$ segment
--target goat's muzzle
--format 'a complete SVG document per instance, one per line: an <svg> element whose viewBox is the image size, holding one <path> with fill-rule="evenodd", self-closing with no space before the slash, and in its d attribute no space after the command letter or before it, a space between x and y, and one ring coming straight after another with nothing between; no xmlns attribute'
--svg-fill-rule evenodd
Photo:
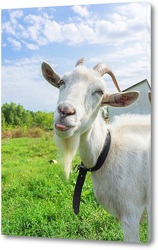
<svg viewBox="0 0 158 250"><path fill-rule="evenodd" d="M61 116L70 116L75 114L76 112L75 108L71 105L69 104L63 104L65 103L61 104L58 106L58 111Z"/></svg>
<svg viewBox="0 0 158 250"><path fill-rule="evenodd" d="M68 130L72 128L73 127L74 127L69 120L69 118L71 118L76 114L76 110L71 104L64 102L59 104L57 110L58 110L59 118L56 122L55 124L55 128L59 131L63 132Z"/></svg>

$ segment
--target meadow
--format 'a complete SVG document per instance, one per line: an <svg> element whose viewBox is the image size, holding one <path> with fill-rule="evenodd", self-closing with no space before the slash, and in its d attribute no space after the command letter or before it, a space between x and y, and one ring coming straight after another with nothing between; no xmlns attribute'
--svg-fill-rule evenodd
<svg viewBox="0 0 158 250"><path fill-rule="evenodd" d="M3 235L28 236L55 238L77 239L84 240L96 240L119 241L123 241L123 234L120 222L116 223L114 218L110 215L99 205L94 197L90 173L87 174L86 181L84 185L81 200L80 211L79 215L74 215L72 207L72 201L73 193L77 177L77 173L73 169L69 180L67 181L63 170L61 156L54 145L53 132L44 132L38 137L2 138L2 143L2 223L1 230ZM144 221L140 227L141 242L147 243L147 222ZM74 158L73 166L80 163L80 159L78 155Z"/></svg>

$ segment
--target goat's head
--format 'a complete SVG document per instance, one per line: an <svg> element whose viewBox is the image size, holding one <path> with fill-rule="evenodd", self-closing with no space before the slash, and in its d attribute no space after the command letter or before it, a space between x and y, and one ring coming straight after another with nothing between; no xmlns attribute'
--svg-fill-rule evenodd
<svg viewBox="0 0 158 250"><path fill-rule="evenodd" d="M42 65L42 71L44 78L54 86L59 88L59 96L57 106L55 113L55 130L57 134L62 137L68 137L72 136L78 129L81 134L87 129L87 125L91 124L97 114L100 107L104 105L121 106L125 106L129 105L138 98L138 92L119 93L110 95L110 94L106 92L105 83L101 78L105 73L109 74L112 78L118 90L120 90L115 77L111 70L103 64L98 64L92 69L88 69L83 66L83 59L80 59L76 64L75 69L71 73L67 73L62 77L53 70L49 65L44 62Z"/></svg>
<svg viewBox="0 0 158 250"><path fill-rule="evenodd" d="M82 134L86 131L91 128L93 122L98 114L99 108L104 105L121 106L127 106L133 103L138 97L138 92L131 92L111 94L107 93L104 80L101 77L106 73L110 75L119 92L120 90L115 77L113 73L107 66L102 64L98 64L92 69L88 69L83 65L85 60L81 59L76 63L76 66L72 72L64 74L62 77L53 70L47 63L43 62L42 65L42 72L45 79L55 87L59 88L59 96L55 113L54 120L55 133L58 138L62 138L62 144L65 139L65 143L67 144L68 139ZM74 147L74 143L72 143L72 147Z"/></svg>

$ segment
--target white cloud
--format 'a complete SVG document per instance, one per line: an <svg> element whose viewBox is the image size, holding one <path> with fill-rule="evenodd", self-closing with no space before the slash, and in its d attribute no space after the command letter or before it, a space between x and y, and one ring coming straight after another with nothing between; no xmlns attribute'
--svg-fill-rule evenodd
<svg viewBox="0 0 158 250"><path fill-rule="evenodd" d="M11 11L10 12L10 20L12 25L16 25L18 21L17 19L21 18L23 15L23 11L21 10L13 10Z"/></svg>
<svg viewBox="0 0 158 250"><path fill-rule="evenodd" d="M29 14L25 16L24 21L30 25L36 25L37 27L37 23L39 25L43 25L45 20L49 19L49 15L48 17L47 13L43 13L42 11L40 16L37 11L37 15Z"/></svg>
<svg viewBox="0 0 158 250"><path fill-rule="evenodd" d="M7 22L3 23L2 24L2 32L5 32L14 36L15 35L16 35L15 29L14 28L8 20Z"/></svg>
<svg viewBox="0 0 158 250"><path fill-rule="evenodd" d="M10 37L9 36L8 40L11 45L14 49L15 50L20 50L22 47L21 43L18 41Z"/></svg>
<svg viewBox="0 0 158 250"><path fill-rule="evenodd" d="M78 5L74 6L73 5L72 9L75 13L82 17L88 17L89 16L89 12L86 6L76 6Z"/></svg>
<svg viewBox="0 0 158 250"><path fill-rule="evenodd" d="M31 39L32 40L36 41L37 38L38 40L39 34L40 32L38 27L34 26L30 26L30 28L29 26L27 30L29 35Z"/></svg>
<svg viewBox="0 0 158 250"><path fill-rule="evenodd" d="M145 56L147 63L149 60L149 48L147 52L146 49L146 47L139 43L135 43L135 44L128 45L117 48L113 51L113 53L106 54L107 59L111 61L118 61L130 59L137 57L142 58L140 57L145 55Z"/></svg>
<svg viewBox="0 0 158 250"><path fill-rule="evenodd" d="M26 43L26 47L31 50L38 50L39 48L36 44L30 43Z"/></svg>
<svg viewBox="0 0 158 250"><path fill-rule="evenodd" d="M57 22L53 20L54 21L47 20L47 21L44 26L43 33L46 38L48 42L61 42L63 39L62 29L62 25L61 25Z"/></svg>
<svg viewBox="0 0 158 250"><path fill-rule="evenodd" d="M101 36L101 37L107 35L105 36L113 35L111 36L116 36L116 34L119 34L123 33L125 34L128 30L128 26L126 22L124 21L117 20L117 21L112 19L110 20L101 20L96 23L96 30L98 35Z"/></svg>
<svg viewBox="0 0 158 250"><path fill-rule="evenodd" d="M2 79L3 77L2 86L2 103L9 102L13 102L22 104L26 109L35 110L40 110L53 111L56 104L58 94L58 90L54 88L48 83L45 80L42 75L40 65L44 58L36 57L30 58L24 58L20 60L12 61L6 61L2 68Z"/></svg>
<svg viewBox="0 0 158 250"><path fill-rule="evenodd" d="M2 47L6 47L8 45L6 43L2 43Z"/></svg>
<svg viewBox="0 0 158 250"><path fill-rule="evenodd" d="M126 22L128 26L128 32L131 38L132 33L136 33L137 38L139 33L140 33L140 35L139 37L143 39L143 37L141 37L142 30L150 32L151 18L151 8L149 3L145 2L140 2L138 3L132 3L119 6L116 9L116 11L120 13L121 16L125 16L123 17L126 18Z"/></svg>
<svg viewBox="0 0 158 250"><path fill-rule="evenodd" d="M54 17L45 12L45 10L39 12L37 10L36 14L30 14L26 15L21 11L10 11L10 21L3 23L3 31L12 35L13 36L18 37L18 40L28 40L26 44L35 44L38 46L49 44L55 42L63 43L65 42L70 45L84 43L95 44L111 44L114 40L115 45L123 44L131 40L139 41L145 37L149 32L149 27L150 19L150 13L148 8L144 5L140 3L134 4L124 4L118 7L116 6L112 14L108 14L106 13L105 17L101 17L94 12L88 10L88 6L73 6L72 9L81 18L77 19L73 18L60 22L54 19ZM24 23L20 23L20 18L22 15Z"/></svg>

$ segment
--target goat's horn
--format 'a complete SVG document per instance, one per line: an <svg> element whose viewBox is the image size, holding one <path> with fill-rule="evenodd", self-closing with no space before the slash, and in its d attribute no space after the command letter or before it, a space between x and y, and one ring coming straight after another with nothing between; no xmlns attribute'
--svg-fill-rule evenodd
<svg viewBox="0 0 158 250"><path fill-rule="evenodd" d="M82 66L84 63L84 58L82 58L78 60L75 66L76 67L80 65Z"/></svg>
<svg viewBox="0 0 158 250"><path fill-rule="evenodd" d="M100 63L98 64L93 68L94 70L98 71L98 73L102 76L105 74L109 74L111 77L118 91L121 92L121 91L118 84L114 74L111 70L111 69L106 66L105 64Z"/></svg>

